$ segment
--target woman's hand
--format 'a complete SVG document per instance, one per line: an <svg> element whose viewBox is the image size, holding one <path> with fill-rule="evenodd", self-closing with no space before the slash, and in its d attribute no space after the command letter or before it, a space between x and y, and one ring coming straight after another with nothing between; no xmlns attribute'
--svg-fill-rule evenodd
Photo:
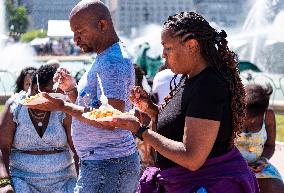
<svg viewBox="0 0 284 193"><path fill-rule="evenodd" d="M42 104L34 105L27 105L27 107L33 109L37 109L45 111L61 111L64 106L64 101L61 99L51 97L48 93L41 92L43 93L41 93L43 97L44 97L49 101Z"/></svg>
<svg viewBox="0 0 284 193"><path fill-rule="evenodd" d="M130 118L126 117L128 118L114 118L110 121L104 121L98 122L105 126L113 128L117 128L127 130L133 133L134 134L136 134L141 124L140 123L137 119Z"/></svg>
<svg viewBox="0 0 284 193"><path fill-rule="evenodd" d="M58 68L56 73L54 75L53 80L56 84L57 81L59 84L58 88L65 92L65 91L69 91L76 87L76 81L74 77L70 74L70 72L63 68Z"/></svg>
<svg viewBox="0 0 284 193"><path fill-rule="evenodd" d="M142 112L146 113L149 117L153 118L156 117L156 116L158 112L158 108L152 101L149 94L144 90L140 87L139 86L135 86L131 91L130 98L131 101L134 105L136 107Z"/></svg>
<svg viewBox="0 0 284 193"><path fill-rule="evenodd" d="M0 193L14 193L14 190L12 186L11 185L7 185L1 188L0 189Z"/></svg>
<svg viewBox="0 0 284 193"><path fill-rule="evenodd" d="M254 173L258 173L262 171L266 166L267 165L267 161L261 159L253 163L249 164L249 165Z"/></svg>

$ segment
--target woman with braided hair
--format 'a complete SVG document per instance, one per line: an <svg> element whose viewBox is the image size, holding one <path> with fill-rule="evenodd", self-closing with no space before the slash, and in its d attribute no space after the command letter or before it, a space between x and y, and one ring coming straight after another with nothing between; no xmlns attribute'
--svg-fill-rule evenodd
<svg viewBox="0 0 284 193"><path fill-rule="evenodd" d="M172 81L170 96L165 99L165 103L159 108L153 105L144 91L139 88L134 88L131 98L134 104L142 111L146 112L152 119L152 130L136 121L128 118L115 118L109 123L104 123L119 128L126 128L138 137L142 139L157 152L156 166L147 168L140 180L139 192L158 192L187 193L197 192L201 187L211 193L259 193L258 186L255 176L249 169L246 162L233 143L234 139L243 129L245 106L245 92L237 68L237 58L234 52L230 51L227 44L225 31L218 32L201 16L193 12L183 12L169 17L165 23L161 34L163 49L163 55L169 68L176 74L183 74L179 83L175 83L176 75Z"/></svg>

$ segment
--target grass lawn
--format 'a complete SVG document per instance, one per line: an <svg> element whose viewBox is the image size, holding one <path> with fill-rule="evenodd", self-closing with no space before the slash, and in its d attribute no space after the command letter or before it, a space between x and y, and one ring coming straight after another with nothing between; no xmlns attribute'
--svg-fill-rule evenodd
<svg viewBox="0 0 284 193"><path fill-rule="evenodd" d="M277 127L276 125L277 131L277 135L276 138L277 136L276 140L278 141L280 141L284 142L284 115L276 114L276 121ZM0 105L0 112L1 112L4 106L2 105Z"/></svg>
<svg viewBox="0 0 284 193"><path fill-rule="evenodd" d="M276 139L277 141L281 141L284 142L284 115L276 114L276 126L277 130Z"/></svg>

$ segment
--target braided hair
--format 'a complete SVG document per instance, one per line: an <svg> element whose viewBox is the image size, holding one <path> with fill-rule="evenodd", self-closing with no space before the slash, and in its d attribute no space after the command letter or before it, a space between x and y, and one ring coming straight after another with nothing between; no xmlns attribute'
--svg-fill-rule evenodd
<svg viewBox="0 0 284 193"><path fill-rule="evenodd" d="M245 90L240 78L239 73L237 66L238 63L236 54L228 48L228 43L226 39L227 35L225 31L217 32L216 29L212 28L208 22L204 18L198 14L193 12L182 12L173 16L169 16L167 20L164 24L164 29L170 30L173 34L174 37L178 37L184 42L190 39L196 39L199 43L201 55L206 61L214 70L219 75L228 83L231 97L232 121L233 132L231 138L231 145L235 137L242 132L244 126L245 116L244 114L245 110ZM170 93L168 97L166 97L165 102L162 106L162 109L172 96L177 88L175 84L173 89L171 85ZM175 80L176 76L174 76L171 82ZM186 78L185 74L180 82L181 82L183 78Z"/></svg>

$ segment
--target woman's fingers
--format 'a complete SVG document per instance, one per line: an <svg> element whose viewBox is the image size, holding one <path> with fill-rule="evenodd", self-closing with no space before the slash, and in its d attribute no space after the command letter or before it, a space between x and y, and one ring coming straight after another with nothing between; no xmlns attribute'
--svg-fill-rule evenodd
<svg viewBox="0 0 284 193"><path fill-rule="evenodd" d="M130 97L129 97L132 103L141 110L145 107L147 108L148 104L151 100L150 101L150 97L147 92L140 87L138 86L136 86L131 90Z"/></svg>
<svg viewBox="0 0 284 193"><path fill-rule="evenodd" d="M75 87L76 85L76 81L72 75L71 76L70 72L63 68L59 68L55 74L53 78L54 83L55 82L57 82L59 83L58 87L62 90L64 91L69 90Z"/></svg>

